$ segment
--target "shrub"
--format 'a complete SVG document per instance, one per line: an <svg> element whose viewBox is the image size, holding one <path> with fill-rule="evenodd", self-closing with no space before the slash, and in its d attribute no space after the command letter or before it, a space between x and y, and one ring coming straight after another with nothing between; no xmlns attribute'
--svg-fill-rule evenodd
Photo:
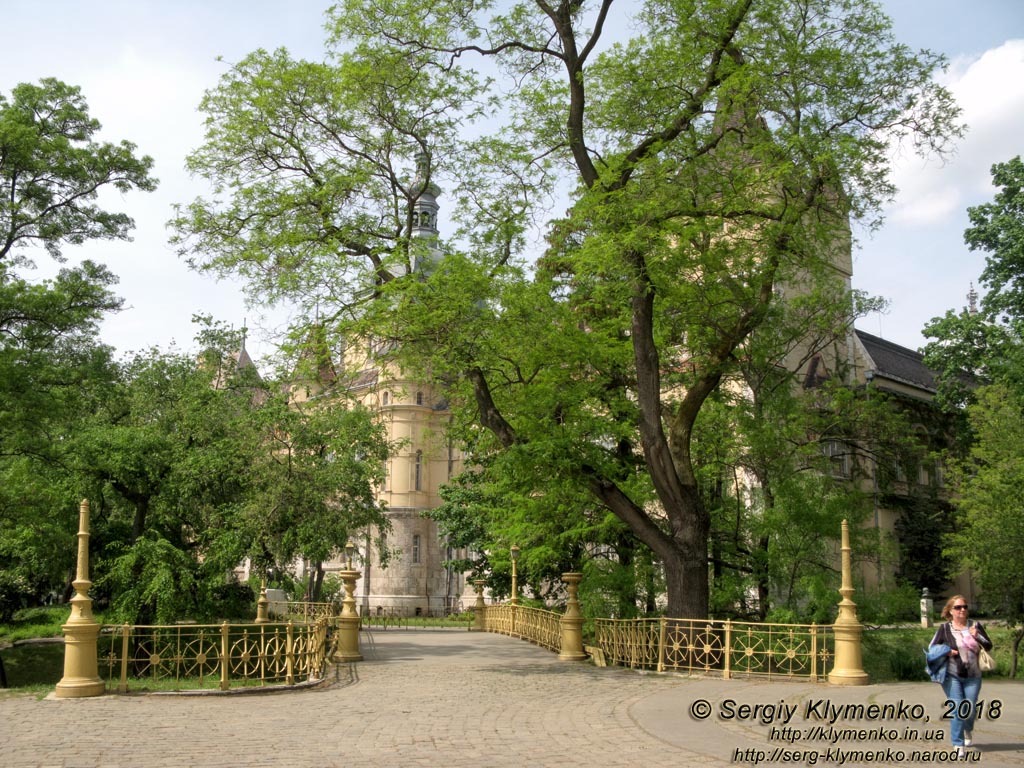
<svg viewBox="0 0 1024 768"><path fill-rule="evenodd" d="M237 582L232 582L214 587L212 596L220 618L227 619L239 619L248 620L255 616L256 608L255 604L256 598L253 590L250 585Z"/></svg>
<svg viewBox="0 0 1024 768"><path fill-rule="evenodd" d="M9 623L15 611L25 607L29 593L29 584L22 576L10 571L0 570L0 623Z"/></svg>
<svg viewBox="0 0 1024 768"><path fill-rule="evenodd" d="M853 598L858 607L858 617L864 623L886 625L917 621L919 617L920 605L920 595L914 587L909 585L903 585L875 592L866 592L858 591Z"/></svg>

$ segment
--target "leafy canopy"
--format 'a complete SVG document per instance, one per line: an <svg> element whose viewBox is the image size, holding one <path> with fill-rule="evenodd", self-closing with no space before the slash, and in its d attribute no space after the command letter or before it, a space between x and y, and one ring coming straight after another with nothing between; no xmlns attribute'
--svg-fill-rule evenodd
<svg viewBox="0 0 1024 768"><path fill-rule="evenodd" d="M447 386L459 436L482 460L504 453L508 466L561 504L566 487L617 517L664 565L670 614L707 616L709 515L701 495L694 434L706 402L738 375L738 361L754 332L771 322L778 297L833 281L849 251L849 218L873 221L892 188L888 175L890 141L942 152L960 131L952 98L931 78L942 57L900 46L876 4L851 0L674 0L494 4L449 0L414 6L407 0L346 0L330 11L332 62L321 66L259 51L234 67L206 98L207 140L192 156L192 170L214 182L215 195L181 210L174 222L181 251L201 268L246 276L262 298L293 300L319 313L334 332L387 340L400 366ZM429 274L415 268L429 242L413 225L421 194L442 180L459 226L450 257ZM570 199L565 217L545 224L552 196ZM549 245L543 258L531 261L525 245L538 233Z"/></svg>
<svg viewBox="0 0 1024 768"><path fill-rule="evenodd" d="M9 99L0 94L0 266L5 271L14 265L31 263L22 249L41 245L54 259L61 259L63 244L79 244L92 239L127 239L134 222L125 213L107 211L96 202L101 189L109 186L123 193L135 189L153 191L157 181L149 176L153 161L149 156L135 157L136 146L126 140L116 144L94 140L101 124L90 116L80 89L49 77L37 84L22 83L14 88Z"/></svg>

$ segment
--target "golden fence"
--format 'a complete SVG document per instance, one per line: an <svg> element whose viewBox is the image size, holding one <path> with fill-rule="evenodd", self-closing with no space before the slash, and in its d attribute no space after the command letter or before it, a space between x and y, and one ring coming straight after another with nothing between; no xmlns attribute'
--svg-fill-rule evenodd
<svg viewBox="0 0 1024 768"><path fill-rule="evenodd" d="M320 620L314 623L282 623L152 626L112 625L103 626L99 642L100 675L105 677L108 688L116 684L117 691L124 693L131 687L167 686L170 680L170 688L187 687L228 689L276 684L290 685L322 679L332 652L331 645L335 637L328 620Z"/></svg>
<svg viewBox="0 0 1024 768"><path fill-rule="evenodd" d="M504 634L525 639L547 649L557 652L561 649L560 621L563 615L548 610L509 604L487 606L485 610L484 627L486 631Z"/></svg>
<svg viewBox="0 0 1024 768"><path fill-rule="evenodd" d="M721 674L725 679L737 675L794 678L807 678L813 681L825 679L828 664L835 654L834 637L831 626L678 619L663 618L630 620L594 619L595 646L602 651L608 663L637 668Z"/></svg>
<svg viewBox="0 0 1024 768"><path fill-rule="evenodd" d="M341 613L341 603L322 602L287 601L282 611L276 610L279 604L271 603L274 607L271 611L272 616L280 612L282 618L286 620L297 621L305 623L314 623L321 619L333 619Z"/></svg>

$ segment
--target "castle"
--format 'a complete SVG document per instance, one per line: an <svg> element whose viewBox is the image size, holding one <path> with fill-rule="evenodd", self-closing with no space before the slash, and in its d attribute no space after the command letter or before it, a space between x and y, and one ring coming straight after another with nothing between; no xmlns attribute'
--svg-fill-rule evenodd
<svg viewBox="0 0 1024 768"><path fill-rule="evenodd" d="M304 402L342 391L381 417L389 441L401 447L388 461L378 499L386 505L390 531L359 531L353 567L360 572L355 598L362 614L434 615L469 608L474 596L466 576L446 563L466 556L465 552L453 551L439 535L437 524L423 514L441 504L439 489L464 469L464 453L447 438L446 429L450 414L442 394L423 382L415 381L386 361L372 342L348 344L342 353L331 355L325 344L313 339L305 353L316 358L303 369L312 372L291 382L291 401ZM804 387L812 387L840 372L850 387L885 392L906 403L928 404L935 396L935 380L917 353L851 327L845 339L825 350L794 349L784 362ZM861 485L863 490L874 495L874 516L870 524L883 535L894 536L903 503L915 494L915 486L941 488L942 479L939 465L922 463L913 477L901 476L897 468L873 466L871 453L834 441L823 441L823 449L833 452L834 477ZM413 233L425 247L415 269L429 271L440 259L437 224L439 188L423 181L413 211ZM849 230L839 229L840 239L832 245L832 265L837 283L850 290L853 271ZM879 563L861 564L861 584L878 588L891 579L893 565ZM897 474L885 494L879 492L877 478L882 471ZM921 443L934 447L943 437L921 426ZM346 568L345 554L340 552L335 560L322 564L327 573ZM956 585L973 602L976 593L968 576ZM421 157L418 178L425 179L425 159ZM296 575L306 575L300 562ZM790 284L789 290L800 291L800 285Z"/></svg>

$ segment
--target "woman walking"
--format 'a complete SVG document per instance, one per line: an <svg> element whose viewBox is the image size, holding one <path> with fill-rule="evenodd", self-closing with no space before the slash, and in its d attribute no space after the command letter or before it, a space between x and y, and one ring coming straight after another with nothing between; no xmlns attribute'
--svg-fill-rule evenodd
<svg viewBox="0 0 1024 768"><path fill-rule="evenodd" d="M992 649L992 643L981 624L969 620L967 600L961 595L955 595L948 600L942 612L942 618L947 621L939 626L928 648L941 653L943 648L947 648L945 675L939 677L947 699L953 702L955 716L951 724L951 741L960 758L965 755L965 748L972 745L976 703L981 689L981 670L979 664L979 655L982 648L988 651ZM969 706L961 702L970 702Z"/></svg>

